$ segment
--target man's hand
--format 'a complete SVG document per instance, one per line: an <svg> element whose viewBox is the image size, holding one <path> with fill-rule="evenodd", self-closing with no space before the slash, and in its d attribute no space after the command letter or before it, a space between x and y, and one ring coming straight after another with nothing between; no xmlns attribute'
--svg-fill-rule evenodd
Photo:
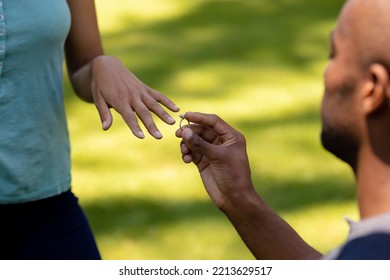
<svg viewBox="0 0 390 280"><path fill-rule="evenodd" d="M197 166L206 189L211 198L219 209L226 211L234 205L234 200L240 198L248 192L250 193L254 191L252 184L249 164L246 149L246 142L244 136L230 126L218 116L199 113L187 112L184 116L191 124L176 131L176 136L182 138L181 147L182 158L185 163L193 162Z"/></svg>
<svg viewBox="0 0 390 280"><path fill-rule="evenodd" d="M257 193L252 184L248 159L246 149L246 142L244 136L238 132L217 116L198 113L188 113L183 117L192 123L177 130L176 135L182 139L181 152L185 163L193 162L198 168L205 187L210 196L219 209L224 212L236 229L245 243L257 259L319 259L322 255L308 245L284 220L269 207Z"/></svg>

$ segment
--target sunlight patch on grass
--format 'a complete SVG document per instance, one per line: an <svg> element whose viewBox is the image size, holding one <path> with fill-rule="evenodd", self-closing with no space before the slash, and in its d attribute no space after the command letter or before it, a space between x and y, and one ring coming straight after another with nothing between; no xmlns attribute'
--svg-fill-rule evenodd
<svg viewBox="0 0 390 280"><path fill-rule="evenodd" d="M197 92L196 98L199 98L199 95L204 95L208 94L212 91L216 91L216 89L220 86L222 81L220 77L216 75L214 71L210 71L206 69L200 67L195 69L189 69L180 73L176 77L174 86L178 87L178 91L182 90L185 95L189 95L190 98L191 92Z"/></svg>
<svg viewBox="0 0 390 280"><path fill-rule="evenodd" d="M318 112L318 122L319 120L319 106L323 88L322 82L320 78L314 79L306 74L289 72L282 69L258 69L251 67L245 67L238 69L224 65L219 65L216 63L210 63L210 65L187 70L182 72L175 77L171 86L176 89L176 92L183 92L183 96L178 99L178 104L182 105L180 99L186 100L186 104L185 110L211 112L218 114L222 117L229 121L237 122L241 119L255 119L279 117L289 114L292 112L298 113L314 107ZM320 77L320 75L314 75L318 72L314 72L313 76Z"/></svg>
<svg viewBox="0 0 390 280"><path fill-rule="evenodd" d="M115 0L115 4L109 1L103 0L96 0L96 7L102 32L110 32L120 30L124 27L122 23L124 18L131 18L134 24L149 23L161 21L183 15L189 10L206 1L207 0L190 0L184 1L168 0L164 1L154 0L145 0L141 1L133 0ZM106 17L107 14L115 15L115 17Z"/></svg>

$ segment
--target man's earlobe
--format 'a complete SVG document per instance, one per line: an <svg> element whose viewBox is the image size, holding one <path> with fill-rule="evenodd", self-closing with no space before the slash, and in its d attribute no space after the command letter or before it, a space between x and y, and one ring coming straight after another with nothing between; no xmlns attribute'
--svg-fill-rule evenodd
<svg viewBox="0 0 390 280"><path fill-rule="evenodd" d="M364 93L363 108L367 115L374 113L381 109L384 104L385 104L387 99L390 98L388 90L389 84L389 75L387 69L381 64L375 63L377 64L372 64L369 68L369 79L364 89Z"/></svg>

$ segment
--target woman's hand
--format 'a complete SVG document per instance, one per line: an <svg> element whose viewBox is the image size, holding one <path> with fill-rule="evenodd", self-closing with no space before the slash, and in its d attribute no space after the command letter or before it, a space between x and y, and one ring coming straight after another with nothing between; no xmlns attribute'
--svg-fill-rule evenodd
<svg viewBox="0 0 390 280"><path fill-rule="evenodd" d="M114 109L120 114L135 136L141 139L145 137L137 121L137 117L141 120L150 134L157 139L162 138L162 135L158 129L152 117L152 112L166 123L171 125L176 122L166 111L161 105L174 112L178 112L179 108L168 98L159 92L149 87L142 82L121 63L118 59L108 56L101 55L93 59L91 63L91 87L93 100L96 106L100 116L104 130L110 129L113 120L110 108Z"/></svg>

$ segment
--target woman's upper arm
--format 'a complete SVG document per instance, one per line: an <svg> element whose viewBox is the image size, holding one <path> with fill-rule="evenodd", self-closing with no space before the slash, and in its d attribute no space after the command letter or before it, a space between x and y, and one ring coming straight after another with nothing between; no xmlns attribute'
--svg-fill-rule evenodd
<svg viewBox="0 0 390 280"><path fill-rule="evenodd" d="M103 54L103 49L99 32L94 1L92 0L67 0L70 9L72 21L70 31L65 44L65 51L68 70L71 75L86 64L96 57Z"/></svg>

